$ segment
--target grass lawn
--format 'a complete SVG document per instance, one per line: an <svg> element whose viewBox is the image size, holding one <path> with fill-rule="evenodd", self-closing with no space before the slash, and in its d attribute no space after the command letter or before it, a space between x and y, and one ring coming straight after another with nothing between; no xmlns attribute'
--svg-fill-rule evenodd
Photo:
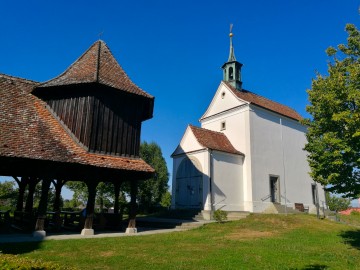
<svg viewBox="0 0 360 270"><path fill-rule="evenodd" d="M19 254L23 256L55 262L65 266L72 266L81 269L360 269L360 228L325 220L318 220L313 215L250 215L247 219L239 221L207 225L195 230L155 235L114 238L49 241L38 243L23 243L0 245L3 253Z"/></svg>

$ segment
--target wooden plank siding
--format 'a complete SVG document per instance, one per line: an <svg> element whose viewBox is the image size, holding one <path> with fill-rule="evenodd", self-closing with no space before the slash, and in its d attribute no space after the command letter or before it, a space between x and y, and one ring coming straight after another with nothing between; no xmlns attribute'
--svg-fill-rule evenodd
<svg viewBox="0 0 360 270"><path fill-rule="evenodd" d="M138 110L126 99L117 102L116 106L107 100L102 100L93 96L72 96L72 97L48 99L47 103L53 112L78 142L90 152L122 156L135 157L139 156L141 121L141 110Z"/></svg>

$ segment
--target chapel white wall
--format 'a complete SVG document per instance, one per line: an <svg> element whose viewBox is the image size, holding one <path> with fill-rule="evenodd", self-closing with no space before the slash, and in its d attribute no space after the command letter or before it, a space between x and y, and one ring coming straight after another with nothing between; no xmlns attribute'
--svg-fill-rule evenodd
<svg viewBox="0 0 360 270"><path fill-rule="evenodd" d="M198 143L196 138L188 126L179 145L175 151L173 155L173 162L172 185L172 201L171 208L174 209L176 208L176 189L177 185L176 180L177 171L182 161L186 158L192 159L197 161L200 166L200 170L202 173L202 185L203 193L202 204L203 202L202 209L205 210L211 210L211 205L209 191L210 191L209 176L209 165L210 163L209 158L209 154L208 150Z"/></svg>
<svg viewBox="0 0 360 270"><path fill-rule="evenodd" d="M253 184L253 197L254 205L253 212L266 212L266 208L270 206L270 184L269 179L270 175L279 176L280 182L281 204L285 204L285 197L287 206L292 206L296 203L302 203L306 206L310 206L310 211L314 212L314 207L311 189L311 185L313 181L309 175L310 170L307 162L306 153L303 149L306 142L306 127L296 121L262 109L258 107L253 106L250 114L251 136L251 156ZM325 200L323 190L319 188L318 196L319 194L320 203Z"/></svg>
<svg viewBox="0 0 360 270"><path fill-rule="evenodd" d="M243 167L242 165L243 161L243 157L239 155L234 155L216 151L212 151L211 156L212 160L213 172L212 179L212 187L214 210L220 209L226 211L244 211L244 207L243 176Z"/></svg>

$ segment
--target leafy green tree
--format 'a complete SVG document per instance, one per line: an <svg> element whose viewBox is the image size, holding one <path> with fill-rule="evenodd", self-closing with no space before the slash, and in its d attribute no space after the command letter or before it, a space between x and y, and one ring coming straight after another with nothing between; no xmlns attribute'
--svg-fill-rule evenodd
<svg viewBox="0 0 360 270"><path fill-rule="evenodd" d="M67 181L65 185L69 190L73 191L73 195L72 200L71 199L73 205L86 205L88 196L88 190L86 185L84 182L76 181Z"/></svg>
<svg viewBox="0 0 360 270"><path fill-rule="evenodd" d="M169 208L171 205L171 194L168 190L162 195L161 199L160 204L162 207Z"/></svg>
<svg viewBox="0 0 360 270"><path fill-rule="evenodd" d="M0 182L0 210L11 210L15 209L16 205L17 194L17 190L18 189L14 188L15 182L13 181L3 181L5 182Z"/></svg>
<svg viewBox="0 0 360 270"><path fill-rule="evenodd" d="M348 34L347 44L342 44L338 45L337 49L331 47L327 49L327 53L331 60L328 62L328 76L323 76L319 74L312 82L312 89L308 90L310 104L306 109L311 115L311 119L305 119L304 122L308 127L307 138L308 142L304 149L308 152L308 159L311 170L311 175L314 180L326 186L328 190L334 193L342 194L344 197L355 198L360 194L360 81L360 34L354 25L350 24L345 26Z"/></svg>
<svg viewBox="0 0 360 270"><path fill-rule="evenodd" d="M142 142L140 148L140 157L155 169L156 175L152 178L146 181L142 181L139 185L138 199L140 210L147 212L151 210L151 208L159 204L161 200L163 195L168 191L168 185L169 175L166 163L161 150L160 146L154 142L149 143L145 142Z"/></svg>
<svg viewBox="0 0 360 270"><path fill-rule="evenodd" d="M105 208L113 207L114 201L114 184L107 182L101 182L97 185L96 200L95 198L96 204L100 209L101 212ZM76 181L70 181L65 184L67 188L74 192L72 200L67 202L67 206L75 205L79 206L80 205L86 205L88 196L88 190L86 185L84 182Z"/></svg>
<svg viewBox="0 0 360 270"><path fill-rule="evenodd" d="M351 203L351 200L347 198L343 198L332 195L328 192L326 194L326 200L330 210L333 211L337 212L345 210L349 208Z"/></svg>

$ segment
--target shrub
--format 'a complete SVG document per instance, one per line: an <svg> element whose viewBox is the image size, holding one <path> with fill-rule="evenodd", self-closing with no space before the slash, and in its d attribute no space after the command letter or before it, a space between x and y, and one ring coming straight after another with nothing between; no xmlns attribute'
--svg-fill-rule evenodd
<svg viewBox="0 0 360 270"><path fill-rule="evenodd" d="M220 223L223 223L226 219L227 221L227 212L226 212L222 210L219 209L215 211L213 216L216 221Z"/></svg>
<svg viewBox="0 0 360 270"><path fill-rule="evenodd" d="M45 262L41 260L34 259L30 259L25 257L21 257L17 255L4 254L0 254L0 269L7 270L21 269L22 270L74 270L77 268L70 267L66 267L50 262Z"/></svg>
<svg viewBox="0 0 360 270"><path fill-rule="evenodd" d="M355 210L354 209L351 213L351 217L352 216L360 217L360 212Z"/></svg>

